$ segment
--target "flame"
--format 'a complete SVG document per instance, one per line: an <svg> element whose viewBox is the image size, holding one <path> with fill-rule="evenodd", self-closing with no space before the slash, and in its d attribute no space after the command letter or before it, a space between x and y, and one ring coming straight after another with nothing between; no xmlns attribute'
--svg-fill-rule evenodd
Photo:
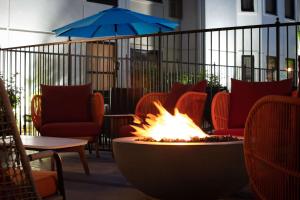
<svg viewBox="0 0 300 200"><path fill-rule="evenodd" d="M159 113L158 115L148 114L145 120L147 122L143 124L141 119L137 117L134 118L134 123L142 125L138 126L132 125L132 126L136 131L132 133L139 137L150 138L156 141L161 141L162 139L173 140L178 140L189 141L193 138L197 137L199 138L210 137L206 134L185 114L180 113L176 107L174 115L170 114L161 104L160 102L154 102L155 107L158 109Z"/></svg>

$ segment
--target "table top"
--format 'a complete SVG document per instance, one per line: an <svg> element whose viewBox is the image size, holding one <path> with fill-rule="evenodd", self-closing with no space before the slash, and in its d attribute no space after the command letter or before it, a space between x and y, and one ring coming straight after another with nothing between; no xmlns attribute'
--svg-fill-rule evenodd
<svg viewBox="0 0 300 200"><path fill-rule="evenodd" d="M21 135L21 139L24 147L28 149L47 150L63 149L66 148L81 146L86 145L88 141L86 140L81 139L65 138L55 137L35 136L27 136Z"/></svg>

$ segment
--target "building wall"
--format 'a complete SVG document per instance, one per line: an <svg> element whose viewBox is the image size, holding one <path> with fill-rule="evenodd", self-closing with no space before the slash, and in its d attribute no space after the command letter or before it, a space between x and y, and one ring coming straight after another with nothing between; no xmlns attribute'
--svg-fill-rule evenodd
<svg viewBox="0 0 300 200"><path fill-rule="evenodd" d="M220 0L206 0L205 3L205 28L216 28L232 26L236 26L237 24L237 19L235 10L237 9L236 6L236 0L228 0L224 1Z"/></svg>
<svg viewBox="0 0 300 200"><path fill-rule="evenodd" d="M219 36L218 32L215 32L211 35L206 33L206 63L212 65L227 65L231 66L235 65L240 66L242 65L242 55L251 55L251 47L252 49L252 55L254 55L254 66L266 68L267 62L267 50L270 56L276 56L276 37L274 29L270 29L269 40L269 45L267 42L267 29L262 29L260 35L258 29L253 29L251 41L251 32L248 28L243 34L242 31L236 31L236 37L234 37L233 31L228 32L228 55L226 55L226 37L225 33L221 31ZM229 0L225 1L219 0L205 0L205 28L215 28L233 26L241 26L261 24L272 24L276 22L276 18L278 17L280 22L293 22L298 20L292 20L285 18L285 11L284 0L277 0L277 16L271 15L265 13L265 0L254 0L254 12L245 12L241 11L241 0ZM287 50L286 40L287 36L286 31L282 29L280 37L281 42L280 51L280 65L281 69L285 69L285 61L286 57L295 59L296 57L295 46L290 44L295 44L296 42L295 28L289 28L289 49ZM228 82L226 73L234 73L223 69L220 74L222 83ZM299 19L300 16L299 9L295 9L295 19ZM295 8L299 8L299 0L295 0ZM236 42L236 51L234 52L233 43ZM261 37L261 44L259 44L259 37ZM282 77L284 79L284 73Z"/></svg>
<svg viewBox="0 0 300 200"><path fill-rule="evenodd" d="M25 0L27 1L19 0L0 0L0 11L1 15L0 26L0 48L15 46L26 45L49 42L53 41L66 40L66 38L56 38L51 31L66 24L102 10L108 8L109 6L92 3L89 3L84 0Z"/></svg>
<svg viewBox="0 0 300 200"><path fill-rule="evenodd" d="M103 10L112 7L108 5L88 2L85 0L28 0L25 1L21 0L0 0L0 11L1 15L0 20L0 48L27 45L57 41L66 40L66 38L58 38L53 35L52 30L74 21L91 15ZM146 14L148 14L160 17L168 17L168 0L163 1L163 3L158 3L145 0L118 0L119 7L126 8Z"/></svg>

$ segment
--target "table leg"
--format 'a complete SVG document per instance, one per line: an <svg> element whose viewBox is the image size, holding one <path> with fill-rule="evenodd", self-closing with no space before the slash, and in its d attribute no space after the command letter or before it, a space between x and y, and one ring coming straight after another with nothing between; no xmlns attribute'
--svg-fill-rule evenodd
<svg viewBox="0 0 300 200"><path fill-rule="evenodd" d="M86 174L87 175L91 174L90 173L87 161L86 160L84 149L84 146L80 146L79 148L78 146L78 151L81 162L83 166L84 170Z"/></svg>
<svg viewBox="0 0 300 200"><path fill-rule="evenodd" d="M99 150L99 144L97 140L95 143L95 145L96 157L99 158L100 157Z"/></svg>

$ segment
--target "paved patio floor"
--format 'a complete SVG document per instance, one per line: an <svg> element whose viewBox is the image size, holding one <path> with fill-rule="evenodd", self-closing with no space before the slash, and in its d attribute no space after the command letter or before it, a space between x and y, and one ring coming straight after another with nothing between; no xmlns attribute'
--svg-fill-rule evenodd
<svg viewBox="0 0 300 200"><path fill-rule="evenodd" d="M59 154L62 156L64 173L65 187L68 200L138 200L155 200L148 196L147 196L130 185L121 174L116 165L112 157L110 152L100 152L101 157L96 159L95 154L88 155L90 154L86 153L91 175L85 175L77 153L67 153ZM254 199L248 187L232 196L224 199L226 200L245 200ZM42 166L42 168L48 168L50 165L47 160L40 162L38 161L32 164L36 167Z"/></svg>

